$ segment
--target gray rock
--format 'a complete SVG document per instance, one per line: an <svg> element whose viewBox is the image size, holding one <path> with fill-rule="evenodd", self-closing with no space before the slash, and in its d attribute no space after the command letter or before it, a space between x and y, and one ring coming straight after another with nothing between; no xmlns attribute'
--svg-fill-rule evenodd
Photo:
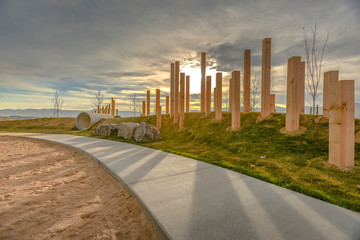
<svg viewBox="0 0 360 240"><path fill-rule="evenodd" d="M142 122L140 125L135 128L134 135L134 140L137 142L148 142L157 140L161 138L160 131L155 127L146 122Z"/></svg>
<svg viewBox="0 0 360 240"><path fill-rule="evenodd" d="M95 135L102 136L116 136L118 132L119 125L117 124L102 124L98 126L95 131Z"/></svg>
<svg viewBox="0 0 360 240"><path fill-rule="evenodd" d="M122 137L126 139L132 139L134 134L134 131L137 126L139 126L139 123L128 122L124 122L119 125L119 129L117 135L118 136Z"/></svg>

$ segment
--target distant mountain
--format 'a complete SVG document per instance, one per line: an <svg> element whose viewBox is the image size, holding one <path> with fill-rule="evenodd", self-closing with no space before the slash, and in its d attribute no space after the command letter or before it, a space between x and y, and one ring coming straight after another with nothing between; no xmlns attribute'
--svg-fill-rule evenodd
<svg viewBox="0 0 360 240"><path fill-rule="evenodd" d="M10 117L18 119L35 118L44 118L53 117L53 110L51 109L2 109L4 110L0 110L0 116L3 117ZM77 110L62 110L59 114L60 117L77 117L78 114L83 111ZM134 116L134 113L131 111L120 111L119 114L122 117L129 117ZM136 112L135 116L139 116L141 114L137 113Z"/></svg>

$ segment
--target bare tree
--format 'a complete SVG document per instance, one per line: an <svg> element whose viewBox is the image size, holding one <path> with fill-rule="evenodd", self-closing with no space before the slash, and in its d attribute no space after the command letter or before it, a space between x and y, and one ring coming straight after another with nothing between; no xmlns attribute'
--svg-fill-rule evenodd
<svg viewBox="0 0 360 240"><path fill-rule="evenodd" d="M258 105L260 101L260 96L259 92L260 84L259 78L256 77L258 76L255 76L251 78L250 85L250 108L252 112L255 111L255 110Z"/></svg>
<svg viewBox="0 0 360 240"><path fill-rule="evenodd" d="M311 31L311 38L309 39L306 33L305 28L303 28L304 38L305 49L306 61L307 70L306 85L306 91L310 94L312 101L312 109L315 109L316 104L316 100L318 96L318 87L321 80L321 70L324 52L329 38L329 31L328 31L325 39L323 45L318 45L317 35L320 33L317 30L316 20L314 26Z"/></svg>
<svg viewBox="0 0 360 240"><path fill-rule="evenodd" d="M63 104L63 100L60 96L57 90L56 90L53 97L52 101L53 115L54 117L58 118L59 116L60 111L62 110Z"/></svg>
<svg viewBox="0 0 360 240"><path fill-rule="evenodd" d="M94 98L92 99L91 100L95 109L99 108L98 107L98 105L101 109L103 103L104 95L102 92L102 90L98 90L94 95Z"/></svg>
<svg viewBox="0 0 360 240"><path fill-rule="evenodd" d="M141 113L142 111L142 103L139 101L137 99L136 93L133 93L133 96L130 101L130 105L129 107L132 111L133 109L134 117L136 114L136 112Z"/></svg>

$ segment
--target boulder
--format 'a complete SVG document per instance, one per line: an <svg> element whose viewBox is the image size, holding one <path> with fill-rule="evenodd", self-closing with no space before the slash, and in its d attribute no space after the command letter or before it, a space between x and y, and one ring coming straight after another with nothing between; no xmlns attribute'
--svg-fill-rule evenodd
<svg viewBox="0 0 360 240"><path fill-rule="evenodd" d="M161 137L159 129L153 126L148 123L144 122L143 122L138 126L136 127L134 133L133 137L136 142L148 142L160 139Z"/></svg>
<svg viewBox="0 0 360 240"><path fill-rule="evenodd" d="M95 135L102 136L116 136L118 132L119 125L117 124L102 124L98 126L95 131Z"/></svg>
<svg viewBox="0 0 360 240"><path fill-rule="evenodd" d="M119 125L119 129L117 133L117 136L124 137L122 138L128 139L132 139L134 134L134 131L137 126L139 126L139 123L128 122L124 122Z"/></svg>

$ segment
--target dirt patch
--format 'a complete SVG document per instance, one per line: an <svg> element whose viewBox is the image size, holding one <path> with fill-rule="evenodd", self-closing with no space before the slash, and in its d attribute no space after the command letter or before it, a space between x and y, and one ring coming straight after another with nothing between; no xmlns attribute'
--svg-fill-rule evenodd
<svg viewBox="0 0 360 240"><path fill-rule="evenodd" d="M112 177L97 163L87 156L73 149L60 145L40 140L15 137L0 136L0 180L1 184L0 193L0 239L159 239L159 235L153 225L148 219L136 199L129 194L121 184Z"/></svg>

